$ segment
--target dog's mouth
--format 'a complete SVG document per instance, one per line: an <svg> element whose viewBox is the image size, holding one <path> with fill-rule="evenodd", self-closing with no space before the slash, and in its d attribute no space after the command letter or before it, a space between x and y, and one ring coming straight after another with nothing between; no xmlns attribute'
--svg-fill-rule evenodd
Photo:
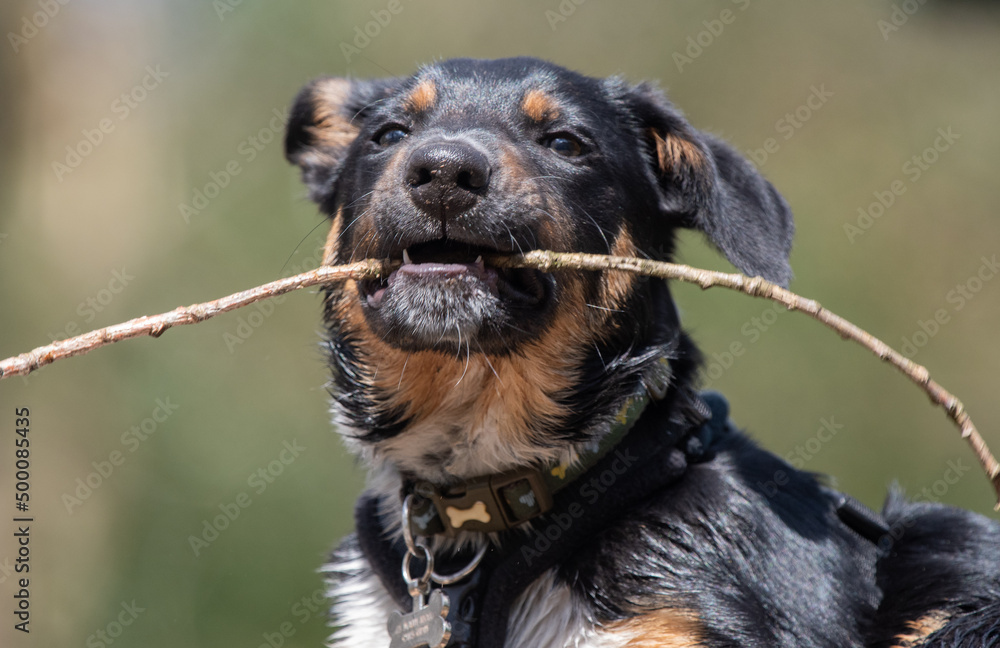
<svg viewBox="0 0 1000 648"><path fill-rule="evenodd" d="M362 297L370 308L378 310L389 295L401 284L418 284L432 289L436 287L445 290L459 286L475 287L492 295L513 308L524 309L539 309L546 302L549 292L549 283L542 272L527 268L505 268L494 265L495 260L511 254L497 249L463 243L446 239L441 239L412 245L389 257L401 265L384 278L364 281L361 286Z"/></svg>

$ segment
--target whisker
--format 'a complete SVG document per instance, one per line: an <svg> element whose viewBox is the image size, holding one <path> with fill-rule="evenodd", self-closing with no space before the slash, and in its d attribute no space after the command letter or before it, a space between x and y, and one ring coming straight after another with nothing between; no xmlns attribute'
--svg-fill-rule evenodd
<svg viewBox="0 0 1000 648"><path fill-rule="evenodd" d="M587 303L586 306L596 309L611 312L625 312L625 310L612 308L601 306L595 304Z"/></svg>
<svg viewBox="0 0 1000 648"><path fill-rule="evenodd" d="M457 387L464 379L467 373L470 363L471 356L471 352L469 348L469 342L467 338L466 343L466 361L462 376L459 379L455 386ZM459 347L461 347L461 342L459 342Z"/></svg>
<svg viewBox="0 0 1000 648"><path fill-rule="evenodd" d="M407 367L410 356L410 352L407 352L407 355L400 373L399 381L397 385L397 390L401 390L401 385L405 371Z"/></svg>

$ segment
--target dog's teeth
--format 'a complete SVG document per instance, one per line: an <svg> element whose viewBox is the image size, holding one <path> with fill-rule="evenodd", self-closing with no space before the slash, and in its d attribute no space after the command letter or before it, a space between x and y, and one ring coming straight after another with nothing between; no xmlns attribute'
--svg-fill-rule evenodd
<svg viewBox="0 0 1000 648"><path fill-rule="evenodd" d="M412 261L408 253L408 249L404 249L403 252L403 265L407 265L412 264Z"/></svg>
<svg viewBox="0 0 1000 648"><path fill-rule="evenodd" d="M484 256L480 255L476 258L475 263L475 265L481 268L485 268L484 263L483 257Z"/></svg>

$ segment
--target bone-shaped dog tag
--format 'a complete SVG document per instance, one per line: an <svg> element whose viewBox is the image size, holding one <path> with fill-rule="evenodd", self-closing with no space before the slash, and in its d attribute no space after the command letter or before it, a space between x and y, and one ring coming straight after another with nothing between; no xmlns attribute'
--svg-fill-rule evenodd
<svg viewBox="0 0 1000 648"><path fill-rule="evenodd" d="M391 639L390 648L445 648L451 635L451 626L445 619L448 613L449 603L447 595L442 590L434 590L431 594L428 602L425 606L423 596L414 596L412 613L404 614L394 610L390 615L387 626Z"/></svg>

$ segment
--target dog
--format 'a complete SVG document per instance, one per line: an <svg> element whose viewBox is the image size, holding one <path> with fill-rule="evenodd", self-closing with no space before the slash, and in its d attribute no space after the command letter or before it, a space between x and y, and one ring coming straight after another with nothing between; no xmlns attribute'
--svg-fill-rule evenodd
<svg viewBox="0 0 1000 648"><path fill-rule="evenodd" d="M693 128L653 84L591 78L530 57L495 60L452 59L425 67L411 77L370 80L320 78L305 86L292 106L285 142L287 159L299 167L310 196L332 221L323 263L340 264L367 258L388 259L399 265L385 278L338 282L323 291L336 425L370 471L369 486L356 507L356 532L341 543L325 567L332 599L333 646L624 647L1000 646L1000 524L965 511L891 495L878 515L759 447L731 423L723 397L698 391L699 352L683 330L667 282L614 271L511 269L503 257L536 249L670 260L679 229L698 229L739 271L787 286L793 219L787 203L754 167L723 141Z"/></svg>

